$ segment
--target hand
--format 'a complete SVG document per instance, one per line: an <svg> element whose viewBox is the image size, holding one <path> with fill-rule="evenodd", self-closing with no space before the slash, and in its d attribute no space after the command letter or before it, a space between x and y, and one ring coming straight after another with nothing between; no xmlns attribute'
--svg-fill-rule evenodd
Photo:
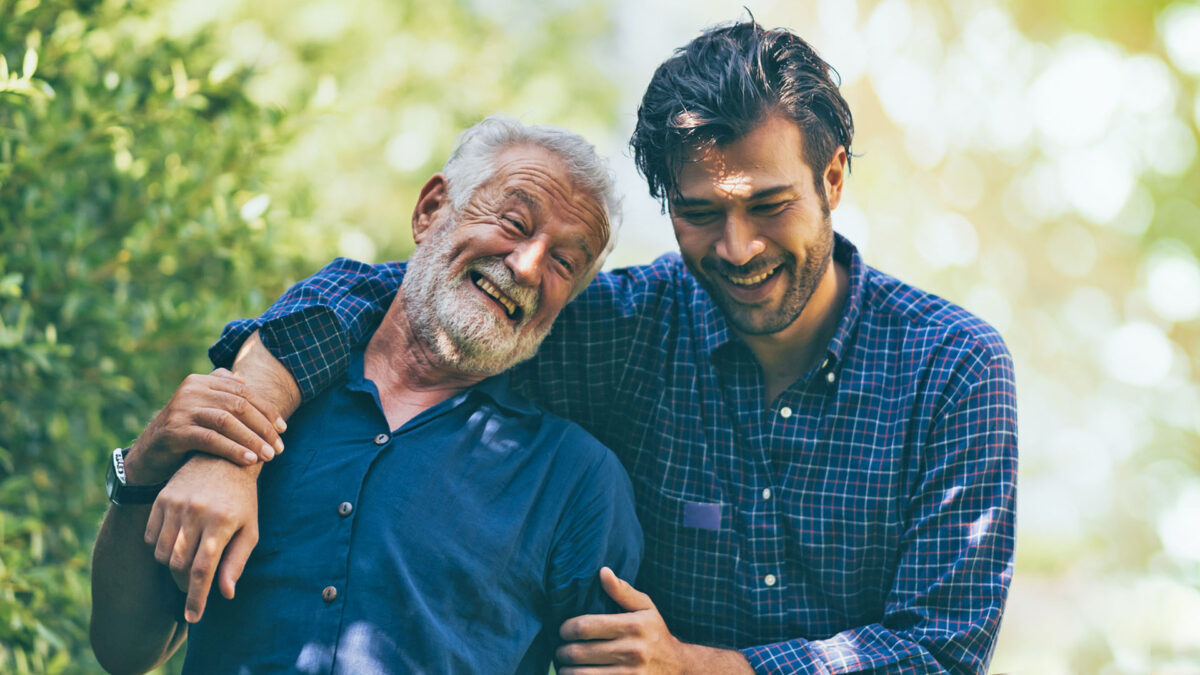
<svg viewBox="0 0 1200 675"><path fill-rule="evenodd" d="M560 636L566 643L556 650L557 672L561 675L597 675L611 673L754 673L741 653L681 642L672 635L650 597L618 578L609 567L600 569L601 587L626 613L579 616L564 622L560 628Z"/></svg>
<svg viewBox="0 0 1200 675"><path fill-rule="evenodd" d="M218 369L210 375L193 374L187 377L131 448L126 459L127 476L130 484L149 485L163 482L182 465L191 451L198 451L221 457L239 465L248 465L271 459L284 448L279 434L286 426L275 407L250 389L242 378L224 369Z"/></svg>
<svg viewBox="0 0 1200 675"><path fill-rule="evenodd" d="M218 584L223 597L233 599L236 582L258 540L257 479L261 464L243 468L211 456L197 455L180 468L156 499L147 523L144 541L154 547L155 560L168 565L179 588L186 591L185 619L193 624L202 616L213 578L219 567Z"/></svg>

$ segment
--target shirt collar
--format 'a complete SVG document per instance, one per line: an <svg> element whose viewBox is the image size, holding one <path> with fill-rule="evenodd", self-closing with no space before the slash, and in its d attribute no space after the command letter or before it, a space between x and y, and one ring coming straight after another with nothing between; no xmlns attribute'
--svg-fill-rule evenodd
<svg viewBox="0 0 1200 675"><path fill-rule="evenodd" d="M827 347L828 368L833 368L842 357L860 315L864 292L866 267L856 247L842 235L834 232L834 260L848 269L849 289L835 333ZM701 289L702 302L699 309L701 316L701 338L705 355L711 360L717 350L728 344L743 344L729 326L723 314L707 292Z"/></svg>
<svg viewBox="0 0 1200 675"><path fill-rule="evenodd" d="M450 406L455 407L467 400L471 395L485 396L496 404L512 413L524 415L536 415L541 413L531 401L513 391L510 386L508 371L485 379L450 399ZM360 348L351 352L346 385L349 390L369 393L378 397L376 388L368 385L365 376L365 348Z"/></svg>

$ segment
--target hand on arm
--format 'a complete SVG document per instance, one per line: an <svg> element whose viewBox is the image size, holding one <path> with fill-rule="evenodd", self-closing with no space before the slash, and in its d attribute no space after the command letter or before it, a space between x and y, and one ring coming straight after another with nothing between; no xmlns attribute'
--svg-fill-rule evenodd
<svg viewBox="0 0 1200 675"><path fill-rule="evenodd" d="M557 672L563 675L573 675L615 673L753 673L744 656L739 652L681 642L672 635L651 599L617 576L607 566L600 570L601 587L626 612L614 614L580 616L568 620L560 627L560 637L566 642L556 650Z"/></svg>
<svg viewBox="0 0 1200 675"><path fill-rule="evenodd" d="M194 374L187 377L166 405L151 422L127 453L126 470L129 484L150 485L164 482L184 463L191 452L198 450L244 466L271 459L284 448L278 434L285 426L277 406L256 393L243 378L222 368L209 375Z"/></svg>
<svg viewBox="0 0 1200 675"><path fill-rule="evenodd" d="M201 619L215 573L221 593L227 598L233 598L236 583L258 539L256 480L262 468L261 462L239 466L223 460L218 452L209 452L212 456L197 455L180 468L156 500L145 529L145 542L154 548L155 560L169 566L176 584L187 593L185 617L190 623ZM300 402L299 391L288 370L266 350L256 333L246 340L234 363L234 373L223 376L241 383L238 393L256 409L269 411L263 417L275 416L278 420L274 426L280 430L287 428L281 417L291 415ZM219 447L221 443L213 443L203 449ZM232 403L234 399L222 398L219 402Z"/></svg>

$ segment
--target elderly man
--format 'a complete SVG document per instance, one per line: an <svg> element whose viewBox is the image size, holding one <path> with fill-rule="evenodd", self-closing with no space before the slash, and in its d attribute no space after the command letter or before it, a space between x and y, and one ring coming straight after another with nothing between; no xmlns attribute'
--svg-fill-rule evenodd
<svg viewBox="0 0 1200 675"><path fill-rule="evenodd" d="M200 561L219 553L209 539L181 536L178 516L162 505L152 513L136 486L158 483L181 462L174 450L188 445L211 418L189 412L205 405L232 408L220 432L256 454L263 441L274 444L266 407L231 374L192 377L128 452L116 452L126 471L109 491L114 500L94 550L92 641L98 659L112 671L144 671L163 661L188 634L187 672L547 672L562 620L609 606L598 573L605 565L632 579L641 555L641 533L633 512L631 484L615 457L582 429L535 406L509 389L505 370L534 353L568 299L591 280L608 248L615 205L607 170L584 139L564 131L491 117L467 132L443 171L424 184L411 220L416 247L400 290L364 347L353 351L346 375L295 412L282 439L288 450L262 467L259 483L263 527L235 590L229 578L200 619L202 596L191 599L182 622L186 602L161 562ZM245 490L231 489L250 470L210 457L208 468L227 478L209 483L210 505L243 510ZM142 541L147 531L172 531L175 546L154 553ZM254 546L241 532L230 547ZM241 450L217 453L243 462ZM226 405L242 396L251 405Z"/></svg>
<svg viewBox="0 0 1200 675"><path fill-rule="evenodd" d="M983 673L991 658L1012 573L1017 463L1016 411L1012 359L996 330L964 310L868 266L853 245L831 229L850 165L853 123L828 66L801 37L746 22L707 30L657 68L642 101L631 147L652 194L668 207L680 250L651 264L603 274L565 311L537 357L513 371L514 384L559 414L579 423L616 451L633 479L647 550L637 587L611 586L625 613L576 617L561 627L560 674L609 672ZM213 352L231 356L246 337L257 352L248 360L272 376L254 379L251 386L272 401L314 396L345 368L350 347L380 318L404 270L394 262L366 268L336 263L294 288L258 321L231 324Z"/></svg>

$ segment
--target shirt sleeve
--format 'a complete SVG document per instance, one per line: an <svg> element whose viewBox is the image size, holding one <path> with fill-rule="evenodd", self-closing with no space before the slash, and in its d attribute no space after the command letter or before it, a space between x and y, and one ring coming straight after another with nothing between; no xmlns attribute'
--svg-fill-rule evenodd
<svg viewBox="0 0 1200 675"><path fill-rule="evenodd" d="M557 640L558 626L567 619L584 614L611 613L622 611L606 594L599 582L599 569L607 565L622 579L634 583L643 552L643 535L635 513L632 487L627 474L615 456L605 449L602 461L578 486L558 528L549 563L547 585L552 624L547 627ZM589 437L590 443L598 443Z"/></svg>
<svg viewBox="0 0 1200 675"><path fill-rule="evenodd" d="M235 320L226 326L220 338L209 350L209 358L217 367L229 367L245 339L258 331L265 347L288 368L296 380L304 400L309 401L348 368L350 351L364 341L378 323L391 303L403 277L404 263L367 264L344 258L338 258L312 276L292 286L260 318Z"/></svg>
<svg viewBox="0 0 1200 675"><path fill-rule="evenodd" d="M880 623L854 628L820 640L795 639L741 650L757 673L985 673L991 659L1012 574L1014 557L1017 448L1015 389L1011 357L1002 352L987 361L980 376L935 421L926 448L928 465L908 506L911 514L896 574Z"/></svg>

